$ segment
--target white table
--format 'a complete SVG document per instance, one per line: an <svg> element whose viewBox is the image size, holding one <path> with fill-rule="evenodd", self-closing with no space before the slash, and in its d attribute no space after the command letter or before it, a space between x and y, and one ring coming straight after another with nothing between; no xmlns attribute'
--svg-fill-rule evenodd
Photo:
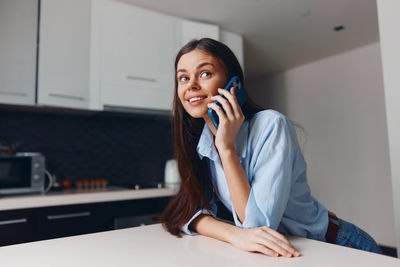
<svg viewBox="0 0 400 267"><path fill-rule="evenodd" d="M361 251L298 237L289 237L289 239L302 254L300 258L273 258L263 255L243 251L223 242L202 236L185 236L181 238L177 238L164 231L160 224L155 225L118 230L78 236L0 247L0 266L4 267L13 266L63 267L94 266L98 267L141 266L197 266L201 267L222 266L303 266L311 267L316 266L378 266L383 267L400 266L400 259Z"/></svg>

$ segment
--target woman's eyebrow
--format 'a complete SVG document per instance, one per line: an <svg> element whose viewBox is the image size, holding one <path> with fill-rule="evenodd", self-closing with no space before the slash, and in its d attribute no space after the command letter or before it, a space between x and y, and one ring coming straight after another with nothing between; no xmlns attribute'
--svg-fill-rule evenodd
<svg viewBox="0 0 400 267"><path fill-rule="evenodd" d="M196 68L198 69L206 65L210 65L214 67L215 67L212 63L206 62L199 64ZM176 73L183 72L187 72L187 70L185 69L180 69L176 71L178 72Z"/></svg>
<svg viewBox="0 0 400 267"><path fill-rule="evenodd" d="M200 64L197 66L197 70L198 69L206 65L210 65L214 67L215 67L212 63L206 62Z"/></svg>

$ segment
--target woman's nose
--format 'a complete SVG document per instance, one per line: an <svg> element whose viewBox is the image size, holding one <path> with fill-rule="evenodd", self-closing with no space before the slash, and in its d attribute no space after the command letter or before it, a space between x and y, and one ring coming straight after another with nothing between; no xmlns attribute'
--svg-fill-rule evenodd
<svg viewBox="0 0 400 267"><path fill-rule="evenodd" d="M193 79L192 79L188 85L188 89L191 90L199 90L200 88L199 84L198 84L197 80Z"/></svg>

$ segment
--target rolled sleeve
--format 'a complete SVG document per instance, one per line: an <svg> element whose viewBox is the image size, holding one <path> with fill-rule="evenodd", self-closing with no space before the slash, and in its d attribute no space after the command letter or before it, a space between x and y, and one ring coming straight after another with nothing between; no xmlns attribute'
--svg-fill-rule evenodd
<svg viewBox="0 0 400 267"><path fill-rule="evenodd" d="M253 175L250 179L251 189L245 211L245 220L241 226L244 228L251 228L265 226L265 225L273 229L277 230L287 205L289 197L291 185L295 152L298 148L297 138L293 127L285 117L281 115L275 122L270 130L263 133L254 151L255 153L253 168Z"/></svg>
<svg viewBox="0 0 400 267"><path fill-rule="evenodd" d="M186 234L189 235L195 235L198 233L194 231L191 231L189 228L190 223L200 215L203 214L210 215L214 217L215 219L217 211L217 207L214 201L213 200L210 204L211 210L204 209L200 210L197 211L191 218L188 222L181 227L181 231Z"/></svg>

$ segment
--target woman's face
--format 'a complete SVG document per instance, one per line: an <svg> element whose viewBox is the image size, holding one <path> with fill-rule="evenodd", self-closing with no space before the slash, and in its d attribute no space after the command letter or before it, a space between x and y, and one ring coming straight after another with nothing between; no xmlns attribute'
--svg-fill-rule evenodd
<svg viewBox="0 0 400 267"><path fill-rule="evenodd" d="M224 88L227 82L226 72L222 63L216 58L206 52L197 49L183 55L179 60L177 66L177 72L178 96L184 108L189 115L195 118L201 118L208 119L208 109L207 104L212 102L211 97L217 95L217 88Z"/></svg>

